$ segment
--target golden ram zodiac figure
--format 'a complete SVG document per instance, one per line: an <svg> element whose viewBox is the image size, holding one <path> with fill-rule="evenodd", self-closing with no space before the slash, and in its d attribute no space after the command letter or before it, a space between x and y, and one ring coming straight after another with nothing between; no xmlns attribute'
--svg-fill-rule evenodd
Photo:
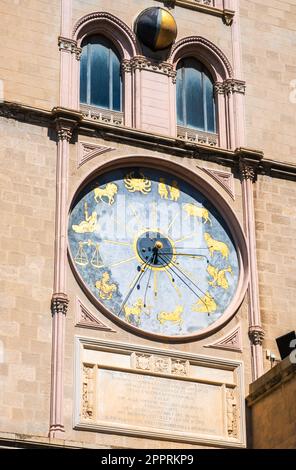
<svg viewBox="0 0 296 470"><path fill-rule="evenodd" d="M134 316L137 324L137 326L140 322L141 318L141 314L143 310L144 306L144 303L142 299L140 298L138 298L136 302L135 302L133 306L127 306L129 305L124 306L124 308L125 320L129 322L130 324L130 316Z"/></svg>
<svg viewBox="0 0 296 470"><path fill-rule="evenodd" d="M181 317L181 315L183 311L183 307L179 305L177 305L175 309L171 312L167 312L163 311L159 313L157 317L159 322L163 325L166 322L171 322L179 325L180 329L181 328L183 321Z"/></svg>
<svg viewBox="0 0 296 470"><path fill-rule="evenodd" d="M205 233L204 236L206 242L208 246L210 252L210 256L213 257L215 251L221 253L222 257L226 259L228 259L229 255L229 249L226 243L213 239L209 233Z"/></svg>
<svg viewBox="0 0 296 470"><path fill-rule="evenodd" d="M94 198L97 203L98 203L100 199L102 202L106 202L103 199L104 197L108 199L109 206L110 205L112 205L115 201L114 195L117 194L118 190L117 184L113 183L107 183L105 188L99 188L99 187L94 189Z"/></svg>
<svg viewBox="0 0 296 470"><path fill-rule="evenodd" d="M211 226L212 224L212 223L209 216L209 211L203 207L199 207L194 204L189 203L185 203L187 204L184 204L183 209L187 212L188 216L191 216L201 218L203 221L203 223L207 223L208 222Z"/></svg>
<svg viewBox="0 0 296 470"><path fill-rule="evenodd" d="M138 191L142 193L142 194L146 194L150 192L151 190L151 181L147 178L146 178L144 174L140 172L140 177L134 177L134 172L130 172L132 173L127 174L124 179L124 183L126 188L129 192L134 192Z"/></svg>
<svg viewBox="0 0 296 470"><path fill-rule="evenodd" d="M208 315L211 313L215 312L217 308L217 305L214 299L209 293L210 292L206 292L204 296L197 301L193 306L192 309L194 312L203 313L208 313Z"/></svg>
<svg viewBox="0 0 296 470"><path fill-rule="evenodd" d="M227 289L229 288L229 283L227 279L226 274L227 272L233 275L232 269L230 265L226 268L221 270L211 265L208 265L207 270L208 274L214 279L211 281L209 281L209 285L213 286L214 287L218 286L226 290Z"/></svg>

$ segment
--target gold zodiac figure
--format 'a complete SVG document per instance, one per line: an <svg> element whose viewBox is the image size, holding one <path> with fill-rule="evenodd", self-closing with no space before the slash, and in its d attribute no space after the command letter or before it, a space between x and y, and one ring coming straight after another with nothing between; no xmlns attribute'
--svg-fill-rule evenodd
<svg viewBox="0 0 296 470"><path fill-rule="evenodd" d="M213 257L215 251L220 252L223 257L223 258L228 259L229 253L229 249L227 245L223 242L216 240L215 240L211 237L209 233L205 233L204 236L206 242L208 246L210 252L210 256Z"/></svg>
<svg viewBox="0 0 296 470"><path fill-rule="evenodd" d="M81 221L78 225L72 225L72 229L77 233L90 233L95 231L97 227L97 212L93 211L91 215L88 215L88 209L87 202L85 202L84 206L85 220Z"/></svg>
<svg viewBox="0 0 296 470"><path fill-rule="evenodd" d="M89 264L89 259L87 254L84 248L85 246L89 247L93 246L95 248L93 252L91 260L91 264L96 268L100 268L103 266L102 261L100 254L99 248L99 244L94 242L90 239L86 241L79 241L77 254L76 255L74 259L76 263L82 266L85 266Z"/></svg>
<svg viewBox="0 0 296 470"><path fill-rule="evenodd" d="M127 174L124 179L124 183L126 188L129 192L134 192L138 191L142 193L142 194L146 194L150 192L151 190L151 181L147 178L146 178L144 174L140 172L140 177L134 177L134 172L130 172L132 173Z"/></svg>
<svg viewBox="0 0 296 470"><path fill-rule="evenodd" d="M214 299L209 293L210 292L206 292L204 296L197 301L192 307L192 311L202 313L208 313L208 315L211 313L215 312L217 308L217 305Z"/></svg>
<svg viewBox="0 0 296 470"><path fill-rule="evenodd" d="M166 322L171 322L179 325L180 330L183 322L183 318L182 320L181 315L183 312L183 306L179 305L177 305L175 309L171 312L167 312L163 311L159 313L157 317L159 322L163 325Z"/></svg>
<svg viewBox="0 0 296 470"><path fill-rule="evenodd" d="M228 289L229 287L229 283L227 279L226 274L227 272L233 275L232 269L230 265L228 268L220 270L212 265L208 265L207 270L208 274L214 279L211 281L209 281L209 285L214 286L212 287L218 286L223 288L224 289Z"/></svg>
<svg viewBox="0 0 296 470"><path fill-rule="evenodd" d="M135 318L136 324L138 325L140 324L141 316L142 311L144 306L143 300L140 298L138 298L134 305L130 306L125 305L124 307L125 319L127 321L130 323L130 316L134 316Z"/></svg>
<svg viewBox="0 0 296 470"><path fill-rule="evenodd" d="M188 203L186 204L184 204L183 209L187 212L188 216L191 216L201 218L203 221L203 223L207 223L208 222L211 226L212 224L212 223L209 217L209 211L203 207L199 207L194 204Z"/></svg>
<svg viewBox="0 0 296 470"><path fill-rule="evenodd" d="M117 193L118 192L118 188L116 184L114 183L107 183L105 187L106 188L99 188L99 187L94 189L94 198L97 203L99 202L98 200L105 202L103 199L104 197L108 199L108 204L111 205L115 202L115 198L114 197Z"/></svg>
<svg viewBox="0 0 296 470"><path fill-rule="evenodd" d="M158 192L160 196L161 199L168 199L168 190L165 183L165 179L160 177L158 187Z"/></svg>
<svg viewBox="0 0 296 470"><path fill-rule="evenodd" d="M180 191L178 187L178 183L175 179L174 181L173 179L171 187L170 185L169 187L170 193L170 199L173 201L177 201L179 199L180 195Z"/></svg>
<svg viewBox="0 0 296 470"><path fill-rule="evenodd" d="M117 289L116 285L114 283L110 283L110 276L108 272L104 272L100 280L96 281L95 286L97 290L98 288L99 294L100 299L108 300L112 299L113 294Z"/></svg>

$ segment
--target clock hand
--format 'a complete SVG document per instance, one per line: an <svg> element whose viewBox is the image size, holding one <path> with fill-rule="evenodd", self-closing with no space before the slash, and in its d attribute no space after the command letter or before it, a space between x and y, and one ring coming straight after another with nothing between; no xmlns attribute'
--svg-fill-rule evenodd
<svg viewBox="0 0 296 470"><path fill-rule="evenodd" d="M145 271L148 264L152 259L153 255L152 254L151 258L144 263L144 267L142 264L141 270L139 274L134 282L132 286L128 292L122 304L118 313L118 315L121 313L125 305L133 291L135 287L141 279L146 271Z"/></svg>
<svg viewBox="0 0 296 470"><path fill-rule="evenodd" d="M208 264L209 262L208 256L200 254L186 253L168 252L163 252L160 254L167 255L185 256L186 256L194 258L194 257L199 258L205 258L207 261Z"/></svg>
<svg viewBox="0 0 296 470"><path fill-rule="evenodd" d="M208 311L208 307L204 301L200 296L200 295L195 292L191 287L190 285L186 283L182 277L170 266L168 264L168 269L170 269L186 286L192 291L194 295L198 297L205 306ZM194 286L195 287L203 294L206 296L208 295L202 291L192 280L181 271L180 270L176 265L173 266L184 275ZM161 259L166 263L169 261L165 259L160 255L159 254L160 259Z"/></svg>

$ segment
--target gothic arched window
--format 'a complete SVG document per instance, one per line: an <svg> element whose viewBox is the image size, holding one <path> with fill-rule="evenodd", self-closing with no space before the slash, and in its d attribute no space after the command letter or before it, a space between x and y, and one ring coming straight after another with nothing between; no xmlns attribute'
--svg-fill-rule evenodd
<svg viewBox="0 0 296 470"><path fill-rule="evenodd" d="M184 127L196 129L207 132L216 133L215 103L214 98L214 90L212 78L206 68L196 59L192 57L188 57L180 60L177 67L177 124Z"/></svg>
<svg viewBox="0 0 296 470"><path fill-rule="evenodd" d="M121 111L122 105L122 84L120 68L120 59L118 54L111 42L106 37L96 35L86 37L82 43L82 49L80 69L80 103L95 106L116 111Z"/></svg>

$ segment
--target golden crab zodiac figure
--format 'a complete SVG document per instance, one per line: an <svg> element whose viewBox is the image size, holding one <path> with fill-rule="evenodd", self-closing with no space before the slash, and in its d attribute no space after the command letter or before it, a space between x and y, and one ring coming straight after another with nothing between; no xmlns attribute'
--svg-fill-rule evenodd
<svg viewBox="0 0 296 470"><path fill-rule="evenodd" d="M151 190L151 181L147 178L145 176L142 172L139 173L140 177L136 177L134 176L134 172L130 172L125 176L124 181L125 186L128 191L133 193L134 192L140 192L143 194L148 194Z"/></svg>

